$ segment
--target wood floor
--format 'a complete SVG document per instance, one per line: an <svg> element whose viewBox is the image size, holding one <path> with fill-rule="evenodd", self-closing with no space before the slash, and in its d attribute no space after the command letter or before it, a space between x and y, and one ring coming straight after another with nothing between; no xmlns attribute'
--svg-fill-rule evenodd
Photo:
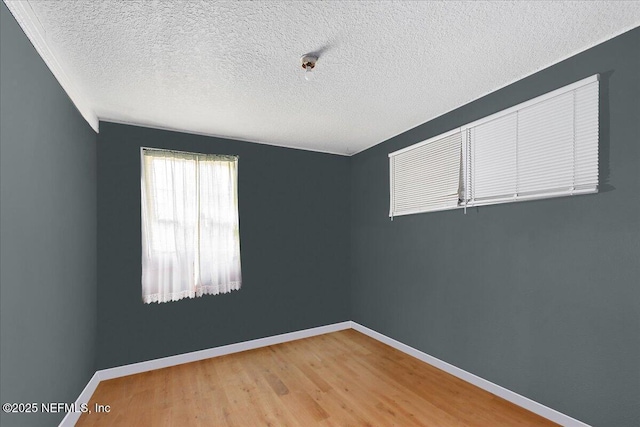
<svg viewBox="0 0 640 427"><path fill-rule="evenodd" d="M76 426L275 426L403 426L543 426L555 424L474 386L353 330L338 332L230 355L101 382L91 399L90 408L96 403L111 405L110 413L83 414Z"/></svg>

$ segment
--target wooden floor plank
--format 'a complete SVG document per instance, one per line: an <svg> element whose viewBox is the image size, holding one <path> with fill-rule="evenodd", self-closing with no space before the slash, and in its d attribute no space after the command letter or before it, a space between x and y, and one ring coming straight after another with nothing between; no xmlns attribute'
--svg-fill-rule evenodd
<svg viewBox="0 0 640 427"><path fill-rule="evenodd" d="M316 426L320 427L373 426L461 427L466 426L551 426L555 424L354 330L338 332L101 382L91 399L90 409L97 403L111 406L111 412L83 414L76 426L217 426L226 427L267 426L277 427Z"/></svg>

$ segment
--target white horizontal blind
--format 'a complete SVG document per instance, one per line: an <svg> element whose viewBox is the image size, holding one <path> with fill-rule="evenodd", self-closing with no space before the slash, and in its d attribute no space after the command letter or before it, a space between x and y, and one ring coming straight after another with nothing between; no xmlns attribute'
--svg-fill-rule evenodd
<svg viewBox="0 0 640 427"><path fill-rule="evenodd" d="M390 216L515 201L598 192L598 129L599 91L598 74L538 97L425 141L390 154Z"/></svg>
<svg viewBox="0 0 640 427"><path fill-rule="evenodd" d="M597 191L598 181L598 172L599 168L598 157L599 123L599 97L598 82L595 82L575 90L575 164L574 193Z"/></svg>
<svg viewBox="0 0 640 427"><path fill-rule="evenodd" d="M573 129L573 93L571 92L534 105L518 112L517 156L518 180L517 187L518 195L528 195L563 192L570 192L573 185L574 134Z"/></svg>
<svg viewBox="0 0 640 427"><path fill-rule="evenodd" d="M516 193L517 172L516 167L516 147L517 117L516 113L511 113L468 130L470 144L469 148L472 179L468 193L474 203L493 198L513 197Z"/></svg>
<svg viewBox="0 0 640 427"><path fill-rule="evenodd" d="M414 146L390 155L390 170L391 190L390 217L414 213L450 209L458 206L459 192L461 177L461 133L457 131Z"/></svg>
<svg viewBox="0 0 640 427"><path fill-rule="evenodd" d="M533 100L510 109L507 114L498 113L477 125L472 125L465 130L469 133L469 189L467 193L467 206L475 206L519 200L551 197L593 192L597 192L598 176L598 80L538 101Z"/></svg>

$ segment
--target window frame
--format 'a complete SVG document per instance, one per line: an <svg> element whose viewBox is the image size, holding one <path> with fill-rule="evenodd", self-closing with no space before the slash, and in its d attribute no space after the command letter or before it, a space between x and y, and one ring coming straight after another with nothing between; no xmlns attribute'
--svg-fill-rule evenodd
<svg viewBox="0 0 640 427"><path fill-rule="evenodd" d="M240 245L240 237L238 184L239 156L235 155L192 152L170 149L140 146L141 207L142 295L143 303L176 301L185 298L192 298L210 294L226 293L240 288L242 281ZM193 187L186 190L186 197L191 191L196 199L195 212L191 211L182 219L173 215L170 219L154 206L155 184L148 167L153 164L154 158L145 152L156 152L169 153L167 157L173 163L183 155L185 162L195 162L195 169L193 175ZM228 206L231 217L215 221L216 216L201 208L201 186L213 169L201 176L202 162L224 162L225 160L236 163L229 166L231 180L225 180L222 187L234 189L226 194L230 197ZM203 279L203 275L211 278L211 269L200 270L201 264L210 258L203 258L203 252L220 252L220 248L215 245L202 248L199 243L203 235L204 229L209 229L210 234L212 227L228 230L224 234L232 235L234 249L215 259L226 259L228 263L222 263L222 268L234 278L230 281L208 281ZM153 269L154 265L161 265L184 257L195 270L195 275L187 275L179 282L182 286L175 284L168 291L158 284L159 293L148 292L149 286L155 288L155 284L150 285L145 279L145 272L153 277L163 273ZM192 247L185 247L186 252L179 250L168 250L154 245L153 227L166 226L187 234L191 231L196 234L195 241L191 241ZM171 185L165 188L159 189L168 193L170 203L175 187ZM193 224L185 217L190 215L195 218ZM215 187L218 183L214 180L208 184ZM170 153L175 153L176 157L171 157ZM185 288L186 281L191 285ZM209 223L203 227L203 221ZM151 270L145 271L145 265ZM174 235L173 242L178 241Z"/></svg>
<svg viewBox="0 0 640 427"><path fill-rule="evenodd" d="M599 97L599 73L536 97L500 111L438 135L388 154L389 159L390 189L390 202L389 217L432 212L457 209L463 209L466 213L466 208L513 202L543 199L573 195L597 193L599 181L593 187L577 189L568 193L564 190L555 193L548 191L537 194L516 194L512 196L485 200L471 201L469 191L473 183L470 170L473 159L470 150L470 132L479 126L515 114L517 118L518 112L572 92L576 94L578 90L594 83L598 84L596 91ZM458 132L462 135L462 141L460 166L461 172L460 198L457 206L430 210L414 210L402 212L394 211L394 158L398 156ZM597 151L599 143L599 129L596 144L596 181L598 181L598 156ZM599 127L599 98L597 103L596 127ZM573 114L576 115L576 106L574 102ZM574 126L574 140L577 131ZM574 158L574 169L577 163Z"/></svg>

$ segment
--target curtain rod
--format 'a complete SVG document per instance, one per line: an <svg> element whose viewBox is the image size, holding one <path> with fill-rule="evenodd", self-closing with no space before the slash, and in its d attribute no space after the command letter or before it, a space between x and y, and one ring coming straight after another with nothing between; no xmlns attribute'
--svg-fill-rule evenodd
<svg viewBox="0 0 640 427"><path fill-rule="evenodd" d="M202 153L197 153L177 150L169 149L157 148L145 147L141 147L141 150L146 151L160 151L171 152L181 154L196 155L215 156L226 157L230 157L238 159L239 155L224 154Z"/></svg>

